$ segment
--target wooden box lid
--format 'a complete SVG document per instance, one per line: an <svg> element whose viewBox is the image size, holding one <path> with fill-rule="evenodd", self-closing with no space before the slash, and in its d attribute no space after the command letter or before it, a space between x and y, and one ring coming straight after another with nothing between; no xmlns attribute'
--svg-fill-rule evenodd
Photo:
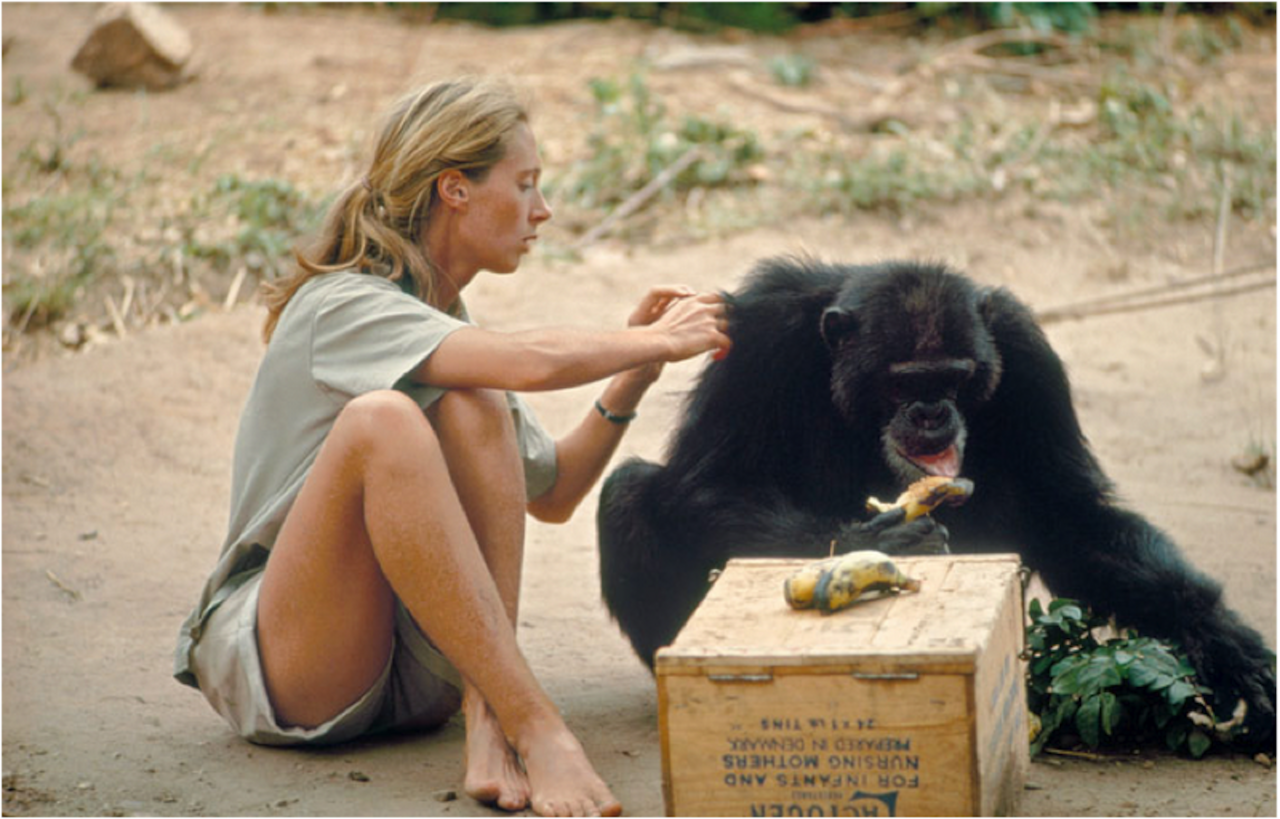
<svg viewBox="0 0 1280 819"><path fill-rule="evenodd" d="M783 597L784 580L811 560L804 559L732 559L672 646L660 649L656 656L657 674L741 674L753 669L769 673L835 673L852 670L861 674L942 673L973 673L976 660L986 648L1007 601L1021 598L1009 592L1020 583L1018 556L1013 554L895 558L895 563L910 577L922 580L921 591L881 595L832 614L790 608Z"/></svg>

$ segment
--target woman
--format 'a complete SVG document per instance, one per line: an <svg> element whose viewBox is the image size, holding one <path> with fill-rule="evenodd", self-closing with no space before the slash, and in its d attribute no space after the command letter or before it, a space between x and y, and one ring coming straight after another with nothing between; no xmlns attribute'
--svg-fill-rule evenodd
<svg viewBox="0 0 1280 819"><path fill-rule="evenodd" d="M531 807L542 815L614 815L621 810L516 647L525 509L541 520L565 521L602 473L638 403L665 363L728 347L721 299L682 287L657 288L646 296L623 331L595 332L553 328L508 334L485 331L468 322L459 294L480 271L513 274L552 212L538 189L541 165L526 113L508 88L482 80L436 83L407 97L391 111L367 174L335 202L315 250L300 257L296 275L266 289L268 347L243 414L236 444L230 535L198 607L182 628L175 675L200 690L244 737L268 744L333 743L369 733L436 726L461 707L466 722L465 789L474 798L510 811ZM514 393L575 386L613 376L576 430L553 442Z"/></svg>

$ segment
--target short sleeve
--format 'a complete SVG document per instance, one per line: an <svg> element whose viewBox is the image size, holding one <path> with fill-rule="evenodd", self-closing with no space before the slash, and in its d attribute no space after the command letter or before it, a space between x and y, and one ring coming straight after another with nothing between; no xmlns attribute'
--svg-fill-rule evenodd
<svg viewBox="0 0 1280 819"><path fill-rule="evenodd" d="M510 405L524 467L527 499L533 500L545 493L555 484L558 473L557 455L555 441L540 424L529 406L516 393L507 393L509 406Z"/></svg>
<svg viewBox="0 0 1280 819"><path fill-rule="evenodd" d="M318 383L341 394L353 396L398 386L403 378L431 355L449 334L469 324L438 310L404 293L392 283L371 277L351 276L326 292L323 302L316 311L312 330L311 359L312 375Z"/></svg>
<svg viewBox="0 0 1280 819"><path fill-rule="evenodd" d="M380 389L398 389L413 398L424 410L447 391L443 388L413 381L406 377L428 358L453 331L473 325L460 303L458 316L439 311L405 292L392 282L373 276L342 273L327 284L314 311L311 332L311 371L316 383L343 396L352 397ZM551 488L557 477L556 443L540 424L531 409L517 394L507 393L525 473L527 497L533 500Z"/></svg>

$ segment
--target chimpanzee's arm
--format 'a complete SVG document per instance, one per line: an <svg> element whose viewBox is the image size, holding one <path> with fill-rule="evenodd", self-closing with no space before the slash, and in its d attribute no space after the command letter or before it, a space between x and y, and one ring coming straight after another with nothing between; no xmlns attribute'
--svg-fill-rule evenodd
<svg viewBox="0 0 1280 819"><path fill-rule="evenodd" d="M1202 682L1213 689L1228 716L1238 697L1249 704L1247 742L1262 747L1274 747L1276 686L1273 654L1258 634L1223 604L1220 586L1190 565L1170 538L1141 516L1116 505L1109 482L1087 446L1073 408L1066 372L1027 309L997 290L986 304L986 316L1003 359L1003 376L978 434L997 437L1009 472L1004 479L1018 487L1017 508L1009 514L1026 564L1040 574L1055 595L1074 598L1144 634L1176 640L1187 652ZM988 441L988 466L993 447Z"/></svg>
<svg viewBox="0 0 1280 819"><path fill-rule="evenodd" d="M946 532L926 516L913 522L876 531L852 521L817 516L794 505L777 492L712 480L680 485L666 468L634 458L610 475L602 491L598 519L601 583L605 602L643 660L651 666L656 648L670 644L708 591L710 571L722 567L729 557L771 556L824 557L834 549L837 553L859 549L877 549L891 554L941 552L946 551Z"/></svg>

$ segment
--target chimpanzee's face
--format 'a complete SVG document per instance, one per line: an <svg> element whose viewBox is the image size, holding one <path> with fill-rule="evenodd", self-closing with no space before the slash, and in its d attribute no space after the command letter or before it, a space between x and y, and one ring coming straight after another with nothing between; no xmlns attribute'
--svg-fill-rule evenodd
<svg viewBox="0 0 1280 819"><path fill-rule="evenodd" d="M958 406L959 394L976 372L976 362L969 357L931 360L915 360L890 364L883 380L885 414L888 420L882 428L883 452L887 463L904 479L910 480L927 475L958 477L961 471L967 432L964 416Z"/></svg>
<svg viewBox="0 0 1280 819"><path fill-rule="evenodd" d="M850 424L873 423L880 432L882 453L888 466L905 484L928 475L955 477L962 473L968 431L965 418L990 397L998 383L1000 363L973 291L942 271L928 271L914 277L885 278L885 287L857 287L854 299L847 290L823 315L822 332L833 354L832 399Z"/></svg>

